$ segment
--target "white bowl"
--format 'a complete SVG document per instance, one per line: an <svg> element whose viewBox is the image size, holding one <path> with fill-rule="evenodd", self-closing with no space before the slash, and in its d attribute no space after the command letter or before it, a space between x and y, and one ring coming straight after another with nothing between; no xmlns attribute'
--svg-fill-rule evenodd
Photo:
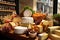
<svg viewBox="0 0 60 40"><path fill-rule="evenodd" d="M18 26L14 28L14 32L17 34L22 34L26 32L27 31L27 27L24 27Z"/></svg>
<svg viewBox="0 0 60 40"><path fill-rule="evenodd" d="M33 33L30 33L29 31L29 35L32 39L33 38L37 36L37 32Z"/></svg>

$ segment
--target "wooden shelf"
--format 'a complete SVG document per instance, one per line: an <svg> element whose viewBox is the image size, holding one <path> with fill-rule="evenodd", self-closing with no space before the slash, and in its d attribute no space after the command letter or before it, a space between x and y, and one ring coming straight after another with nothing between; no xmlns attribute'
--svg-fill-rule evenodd
<svg viewBox="0 0 60 40"><path fill-rule="evenodd" d="M0 10L0 12L14 12L16 10Z"/></svg>
<svg viewBox="0 0 60 40"><path fill-rule="evenodd" d="M12 4L1 2L0 3L1 4L12 6L16 6L16 4Z"/></svg>

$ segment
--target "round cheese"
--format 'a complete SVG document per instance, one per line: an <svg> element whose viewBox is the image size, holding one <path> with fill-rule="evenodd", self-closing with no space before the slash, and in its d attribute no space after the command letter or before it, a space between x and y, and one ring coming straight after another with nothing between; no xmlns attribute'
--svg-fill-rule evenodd
<svg viewBox="0 0 60 40"><path fill-rule="evenodd" d="M22 23L33 23L34 21L32 17L22 17Z"/></svg>
<svg viewBox="0 0 60 40"><path fill-rule="evenodd" d="M23 14L25 18L26 17L31 17L32 15L32 11L28 9L26 10L25 10Z"/></svg>

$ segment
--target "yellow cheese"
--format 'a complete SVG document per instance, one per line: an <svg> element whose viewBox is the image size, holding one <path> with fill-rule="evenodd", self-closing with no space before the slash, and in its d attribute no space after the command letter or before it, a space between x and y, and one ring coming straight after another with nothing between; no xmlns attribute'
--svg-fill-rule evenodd
<svg viewBox="0 0 60 40"><path fill-rule="evenodd" d="M51 26L53 27L48 27L48 28L50 32L51 33L56 30L60 28L59 26Z"/></svg>
<svg viewBox="0 0 60 40"><path fill-rule="evenodd" d="M43 27L40 25L36 25L38 26L40 30L39 31L40 33L43 32Z"/></svg>
<svg viewBox="0 0 60 40"><path fill-rule="evenodd" d="M48 36L48 34L46 33L41 33L43 34L39 34L39 39L42 40L46 40Z"/></svg>
<svg viewBox="0 0 60 40"><path fill-rule="evenodd" d="M13 22L11 22L9 23L13 26L15 26L17 25Z"/></svg>

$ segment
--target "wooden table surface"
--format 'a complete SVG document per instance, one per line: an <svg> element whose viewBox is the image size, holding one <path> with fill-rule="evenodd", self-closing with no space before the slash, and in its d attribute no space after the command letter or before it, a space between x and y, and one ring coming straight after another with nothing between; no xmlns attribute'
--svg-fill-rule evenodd
<svg viewBox="0 0 60 40"><path fill-rule="evenodd" d="M7 40L5 39L10 40L39 40L39 38L38 37L34 38L30 38L29 36L26 36L26 34L18 35L20 34L15 34L14 31L12 31L8 33L1 31L0 32L0 39L3 38L3 40ZM51 38L49 36L47 40L51 40L53 39L49 39Z"/></svg>
<svg viewBox="0 0 60 40"><path fill-rule="evenodd" d="M12 32L8 33L7 33L0 31L0 39L2 35L7 38L8 38L12 40L38 40L38 37L34 38L29 38L31 37L24 35L26 34L20 35L16 34Z"/></svg>

